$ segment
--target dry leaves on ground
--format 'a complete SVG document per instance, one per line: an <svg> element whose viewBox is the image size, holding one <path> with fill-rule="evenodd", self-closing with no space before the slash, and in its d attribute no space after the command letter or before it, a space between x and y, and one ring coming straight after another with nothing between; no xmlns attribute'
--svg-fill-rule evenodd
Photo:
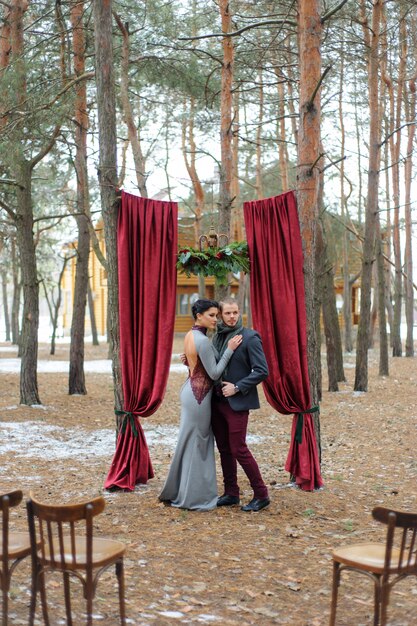
<svg viewBox="0 0 417 626"><path fill-rule="evenodd" d="M155 414L144 421L156 478L131 493L106 493L107 509L96 519L97 532L123 540L128 546L126 558L126 594L129 623L137 626L183 624L322 626L328 622L331 582L331 549L344 543L383 539L384 530L371 520L370 512L376 504L417 511L417 411L415 359L391 359L391 376L378 378L377 355L371 351L369 393L353 393L354 356L345 356L347 383L342 384L339 393L325 393L321 405L322 467L325 489L309 494L288 486L288 476L283 469L288 451L291 416L279 416L263 399L261 410L253 412L250 421L251 447L270 486L271 506L257 514L244 514L238 507L224 508L206 513L195 513L162 506L157 497L167 472L174 445L179 413L178 393L186 375L172 371L163 405ZM112 380L109 374L87 373L88 396L67 396L67 374L38 374L42 408L18 406L18 374L0 373L0 490L21 487L27 496L31 490L43 500L68 502L100 495L114 448L114 426ZM372 623L373 596L370 580L351 577L342 584L337 624L353 626ZM390 611L392 625L412 626L417 602L416 582L401 582L392 595ZM109 626L119 623L115 578L109 572L98 585L94 622ZM12 582L10 610L12 625L27 624L30 571L28 562L17 569ZM65 624L61 581L54 577L47 582L52 624ZM84 605L75 581L73 587L75 624L83 624ZM47 346L41 346L40 358L56 361L68 358L68 347L60 346L56 357L48 357ZM87 359L106 359L108 347L87 348ZM243 502L253 496L243 473L239 474ZM15 527L25 528L25 513L23 505L13 518ZM173 353L182 351L178 339ZM218 466L219 491L222 474ZM13 355L0 351L0 358Z"/></svg>

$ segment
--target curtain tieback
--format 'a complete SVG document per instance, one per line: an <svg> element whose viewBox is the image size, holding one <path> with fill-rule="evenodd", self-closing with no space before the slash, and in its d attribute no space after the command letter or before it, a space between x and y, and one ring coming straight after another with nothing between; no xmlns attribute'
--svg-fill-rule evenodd
<svg viewBox="0 0 417 626"><path fill-rule="evenodd" d="M129 421L131 428L134 438L138 436L138 431L136 425L135 417L133 413L128 411L118 410L115 409L116 416L124 416L119 425L118 432L125 435L126 427Z"/></svg>
<svg viewBox="0 0 417 626"><path fill-rule="evenodd" d="M305 411L298 411L297 414L298 417L297 422L295 436L295 441L300 444L302 443L302 433L304 421L303 415L305 414L309 414L317 412L320 410L318 405L317 405L312 407L312 408Z"/></svg>

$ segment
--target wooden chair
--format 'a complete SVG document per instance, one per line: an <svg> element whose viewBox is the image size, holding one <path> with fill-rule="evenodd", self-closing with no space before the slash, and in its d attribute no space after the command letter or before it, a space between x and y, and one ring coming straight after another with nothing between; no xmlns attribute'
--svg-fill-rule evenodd
<svg viewBox="0 0 417 626"><path fill-rule="evenodd" d="M333 553L333 581L330 622L330 626L335 626L338 589L342 570L364 573L374 581L374 626L386 626L390 591L395 584L407 576L417 576L417 514L393 510L382 507L377 507L371 512L375 520L387 525L386 543L366 543L347 546L336 549Z"/></svg>
<svg viewBox="0 0 417 626"><path fill-rule="evenodd" d="M99 497L87 502L63 505L52 505L39 503L31 496L27 503L27 507L32 559L32 583L29 624L33 626L35 617L37 592L40 593L44 623L49 626L49 622L45 583L45 573L52 571L59 571L63 573L64 592L67 624L72 625L70 594L70 576L76 577L81 581L85 598L87 602L87 625L91 626L93 602L98 580L102 573L114 564L118 582L121 625L125 623L124 580L123 559L125 544L111 539L93 537L93 518L104 510L105 498ZM77 531L81 525L86 533L80 536Z"/></svg>
<svg viewBox="0 0 417 626"><path fill-rule="evenodd" d="M7 626L8 620L8 596L12 574L18 563L30 554L30 540L28 532L10 532L9 527L9 509L19 505L23 496L22 491L15 490L10 492L0 494L1 523L2 529L0 540L0 587L2 591L2 626Z"/></svg>

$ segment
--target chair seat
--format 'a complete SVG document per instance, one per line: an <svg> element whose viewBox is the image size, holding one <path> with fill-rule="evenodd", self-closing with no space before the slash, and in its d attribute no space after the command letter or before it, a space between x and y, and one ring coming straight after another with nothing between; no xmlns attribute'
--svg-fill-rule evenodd
<svg viewBox="0 0 417 626"><path fill-rule="evenodd" d="M354 567L358 569L369 571L376 574L380 574L384 571L384 567L386 548L386 544L367 543L339 547L333 553L333 559L339 563ZM395 573L398 569L398 562L400 553L398 549L393 548L392 553L390 572Z"/></svg>
<svg viewBox="0 0 417 626"><path fill-rule="evenodd" d="M9 560L16 559L26 556L30 553L30 538L29 533L25 532L9 532L8 537L8 554ZM3 556L3 546L2 537L0 534L0 556Z"/></svg>
<svg viewBox="0 0 417 626"><path fill-rule="evenodd" d="M124 554L126 547L122 542L110 539L93 537L93 550L92 561L94 567L101 567L113 562ZM86 541L86 537L77 536L75 539L75 544L76 562L74 563L70 542L68 538L64 538L64 550L65 568L70 569L85 569L87 564ZM45 558L39 552L39 556L45 565L53 565L60 568L60 548L57 537L54 540L54 561L52 561L48 546L45 546Z"/></svg>

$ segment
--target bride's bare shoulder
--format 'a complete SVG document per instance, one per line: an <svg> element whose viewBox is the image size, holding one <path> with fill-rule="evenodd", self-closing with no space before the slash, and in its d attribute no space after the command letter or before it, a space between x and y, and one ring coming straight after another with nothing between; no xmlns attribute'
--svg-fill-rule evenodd
<svg viewBox="0 0 417 626"><path fill-rule="evenodd" d="M194 332L191 330L187 332L184 338L184 346L186 352L188 347L188 349L189 349L195 346Z"/></svg>

